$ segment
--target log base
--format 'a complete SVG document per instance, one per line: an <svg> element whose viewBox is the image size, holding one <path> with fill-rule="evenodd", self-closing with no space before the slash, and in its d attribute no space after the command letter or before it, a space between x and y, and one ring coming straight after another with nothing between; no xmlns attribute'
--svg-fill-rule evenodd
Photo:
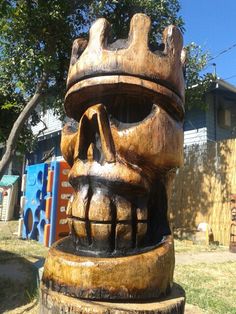
<svg viewBox="0 0 236 314"><path fill-rule="evenodd" d="M145 252L139 254L114 258L102 258L77 255L73 254L72 242L69 236L53 244L49 251L48 256L44 265L44 271L42 279L43 284L49 289L56 292L81 299L109 301L124 300L132 300L137 301L157 299L163 295L168 294L172 285L174 265L174 249L172 236L170 235L157 247Z"/></svg>
<svg viewBox="0 0 236 314"><path fill-rule="evenodd" d="M158 300L158 301L153 300L151 301L139 303L119 302L107 302L89 301L66 296L58 292L52 291L47 288L42 284L41 286L40 303L40 314L58 314L56 313L65 314L91 314L89 313L98 314L123 314L127 313L158 314L183 314L185 305L185 293L183 289L178 285L174 284L169 296Z"/></svg>

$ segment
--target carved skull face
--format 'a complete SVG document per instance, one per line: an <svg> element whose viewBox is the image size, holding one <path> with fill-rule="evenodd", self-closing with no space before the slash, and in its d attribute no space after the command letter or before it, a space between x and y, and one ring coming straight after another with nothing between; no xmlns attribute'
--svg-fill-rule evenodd
<svg viewBox="0 0 236 314"><path fill-rule="evenodd" d="M170 230L167 217L167 198L168 188L173 170L181 164L183 139L182 122L183 113L177 103L178 98L173 91L169 91L166 97L166 87L133 75L116 75L104 75L88 78L84 81L79 78L79 93L75 90L66 97L70 113L78 122L77 129L73 128L68 125L63 129L61 148L64 157L71 166L69 179L75 191L69 203L67 211L70 229L76 249L80 254L104 256L116 256L132 254L146 250L158 245L166 235L170 234ZM96 35L98 30L104 55L100 57L101 52L96 50L96 41L91 31L89 39L95 41L93 45L89 42L81 57L81 64L89 61L93 62L91 51L96 54L94 56L110 66L117 64L122 57L132 62L128 54L133 53L133 58L137 57L136 62L160 57L148 51L147 57L141 48L140 57L139 51L130 44L130 37L133 41L135 36L129 36L129 49L125 43L116 51L111 47L104 47L104 37L106 24L103 19L98 28L95 24ZM169 37L169 50L179 61L181 51L172 32ZM136 29L148 33L147 19L140 15L138 21L134 21L131 30ZM171 45L176 45L174 52ZM178 60L178 66L182 66Z"/></svg>
<svg viewBox="0 0 236 314"><path fill-rule="evenodd" d="M100 254L119 254L136 252L145 248L156 245L162 240L163 236L170 234L167 218L167 187L169 182L171 170L180 165L183 156L178 148L182 146L183 139L182 130L182 123L175 120L158 104L153 104L142 98L141 94L135 99L125 99L119 96L119 103L109 105L103 104L91 105L82 116L78 125L78 129L75 133L67 126L63 129L62 146L64 157L72 167L68 178L75 190L68 207L69 225L77 250Z"/></svg>

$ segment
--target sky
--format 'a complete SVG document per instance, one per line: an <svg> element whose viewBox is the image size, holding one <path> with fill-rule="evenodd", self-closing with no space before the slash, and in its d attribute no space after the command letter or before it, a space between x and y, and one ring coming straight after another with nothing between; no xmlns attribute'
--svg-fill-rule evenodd
<svg viewBox="0 0 236 314"><path fill-rule="evenodd" d="M217 57L210 61L206 71L213 73L214 69L212 63L216 63L216 70L217 76L231 84L236 86L236 0L180 0L181 7L181 11L180 13L185 23L184 45L194 42L202 47L202 49L209 52L212 57L218 56ZM216 56L225 50L228 51ZM234 48L230 49L231 46L235 46Z"/></svg>

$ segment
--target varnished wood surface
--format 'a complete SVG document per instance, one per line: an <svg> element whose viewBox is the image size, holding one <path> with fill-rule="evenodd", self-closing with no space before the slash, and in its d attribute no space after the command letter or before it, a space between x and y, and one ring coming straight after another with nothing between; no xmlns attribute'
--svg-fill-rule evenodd
<svg viewBox="0 0 236 314"><path fill-rule="evenodd" d="M139 303L139 302L134 303L128 302L107 302L89 301L79 300L71 297L65 296L53 291L49 290L45 287L41 285L40 305L40 314L56 314L60 313L63 314L67 313L68 314L108 314L124 314L128 313L143 314L183 314L185 305L185 294L183 289L179 285L174 284L170 295L161 299L152 301Z"/></svg>
<svg viewBox="0 0 236 314"><path fill-rule="evenodd" d="M75 190L68 204L67 213L71 236L57 243L50 249L44 268L42 292L42 310L46 313L55 313L60 309L62 314L67 310L62 303L65 297L60 298L63 294L78 298L98 300L150 300L170 293L173 280L174 260L173 241L168 221L168 192L175 169L181 165L183 160L183 138L184 94L182 36L179 30L172 25L165 29L163 36L164 50L155 52L149 49L148 38L150 27L150 20L145 14L137 14L131 19L129 38L107 45L109 23L104 19L100 19L92 25L88 41L79 39L74 42L67 84L67 93L65 99L65 109L68 116L73 118L78 122L75 128L65 126L62 132L61 150L65 159L71 167L68 179ZM180 298L177 302L170 300L166 307L155 306L151 312L147 307L142 313L182 313L184 305L184 298ZM69 298L68 313L90 313L91 307L81 309L82 301ZM102 307L93 313L105 313L106 307ZM113 311L112 306L109 313L121 313L124 309ZM133 305L131 312L141 313ZM174 308L180 312L173 312Z"/></svg>
<svg viewBox="0 0 236 314"><path fill-rule="evenodd" d="M74 296L81 298L100 300L141 300L155 298L166 293L172 284L173 271L174 267L174 258L173 239L169 235L164 242L157 247L140 254L115 258L105 258L82 256L71 253L72 240L66 238L59 241L49 250L49 254L45 263L42 282L51 290Z"/></svg>
<svg viewBox="0 0 236 314"><path fill-rule="evenodd" d="M108 45L109 24L107 20L102 18L97 20L90 29L89 38L86 48L84 42L76 40L72 52L72 59L67 82L68 89L76 83L89 77L100 77L111 73L120 75L122 74L131 75L135 77L142 77L149 80L155 80L168 88L184 99L184 82L182 70L184 60L182 51L183 41L181 33L179 29L172 25L168 26L164 31L163 36L164 51L158 51L154 52L150 51L148 41L148 36L150 29L151 21L145 14L135 14L131 21L130 28L130 32L127 40L123 42L123 45L112 48L114 44Z"/></svg>

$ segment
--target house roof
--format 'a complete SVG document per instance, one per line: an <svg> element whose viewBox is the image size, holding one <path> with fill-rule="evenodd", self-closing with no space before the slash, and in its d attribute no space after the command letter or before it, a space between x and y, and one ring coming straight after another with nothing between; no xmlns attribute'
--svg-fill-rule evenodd
<svg viewBox="0 0 236 314"><path fill-rule="evenodd" d="M19 176L15 175L4 175L0 181L0 187L8 187L13 185L19 178Z"/></svg>
<svg viewBox="0 0 236 314"><path fill-rule="evenodd" d="M208 91L209 92L216 90L224 91L234 93L236 96L236 86L233 85L229 83L218 77L217 79L211 80L211 83L210 87ZM198 86L198 84L194 85L190 88L194 88Z"/></svg>
<svg viewBox="0 0 236 314"><path fill-rule="evenodd" d="M236 94L236 86L233 85L219 78L217 78L213 83L212 89L218 89L224 91L229 91Z"/></svg>

